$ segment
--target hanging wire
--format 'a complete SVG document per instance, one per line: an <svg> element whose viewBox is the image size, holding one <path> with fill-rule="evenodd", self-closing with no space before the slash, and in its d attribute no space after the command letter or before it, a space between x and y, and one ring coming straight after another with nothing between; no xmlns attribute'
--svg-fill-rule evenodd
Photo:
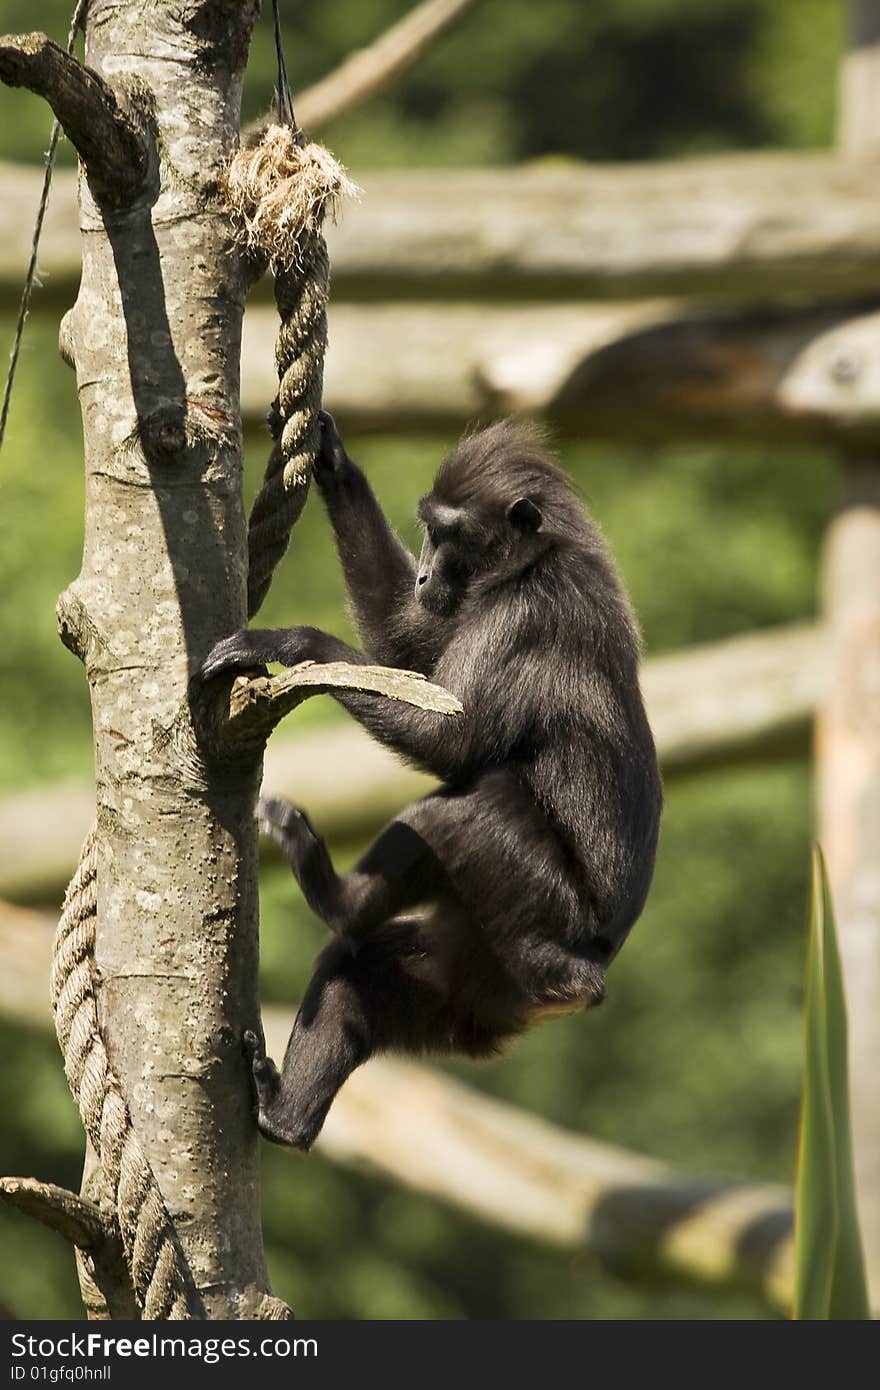
<svg viewBox="0 0 880 1390"><path fill-rule="evenodd" d="M0 450L4 442L14 381L33 290L37 280L37 259L43 224L47 207L61 129L59 121L54 119L45 160L41 197L35 221L29 262L23 286L15 332L4 389L2 407L0 411ZM89 0L78 0L71 22L67 44L67 54L73 54L77 33L82 27Z"/></svg>

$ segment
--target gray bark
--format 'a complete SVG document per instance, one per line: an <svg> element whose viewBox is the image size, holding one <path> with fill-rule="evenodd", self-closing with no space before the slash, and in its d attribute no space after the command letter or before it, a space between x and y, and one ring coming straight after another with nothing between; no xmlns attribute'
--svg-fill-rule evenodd
<svg viewBox="0 0 880 1390"><path fill-rule="evenodd" d="M89 115L73 120L50 82L47 94L85 160L87 177L81 180L82 282L62 329L62 354L75 366L83 418L86 474L86 525L82 572L58 602L62 639L83 659L92 697L100 849L97 963L101 1027L141 1145L149 1158L209 1317L253 1317L267 1289L260 1224L257 1140L240 1037L257 1019L257 863L252 808L259 772L252 759L222 770L199 750L187 702L188 676L214 641L245 622L246 559L238 407L238 353L247 273L217 199L217 180L237 140L241 81L257 1L201 0L151 6L92 0L87 18L86 61L97 77L72 83L82 101L95 89L97 112L109 91L140 115L147 169L132 193L132 166L116 168L117 147L83 146ZM97 1175L86 1171L89 1197Z"/></svg>

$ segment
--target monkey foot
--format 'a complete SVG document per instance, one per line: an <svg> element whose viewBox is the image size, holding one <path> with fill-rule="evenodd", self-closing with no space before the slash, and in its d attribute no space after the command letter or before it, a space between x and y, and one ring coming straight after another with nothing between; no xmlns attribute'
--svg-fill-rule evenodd
<svg viewBox="0 0 880 1390"><path fill-rule="evenodd" d="M243 1048L250 1061L257 1103L257 1121L260 1132L269 1141L306 1152L311 1148L323 1122L327 1107L323 1107L320 1114L300 1123L287 1113L281 1097L281 1077L273 1060L266 1055L263 1036L252 1030L246 1030L243 1035Z"/></svg>
<svg viewBox="0 0 880 1390"><path fill-rule="evenodd" d="M298 858L297 852L317 841L318 837L304 811L284 799L260 797L255 808L255 816L261 832L273 840L290 859L292 853Z"/></svg>

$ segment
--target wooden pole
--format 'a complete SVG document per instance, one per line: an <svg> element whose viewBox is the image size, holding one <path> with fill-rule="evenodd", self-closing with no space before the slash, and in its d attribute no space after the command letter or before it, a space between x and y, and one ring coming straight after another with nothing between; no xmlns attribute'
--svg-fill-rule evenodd
<svg viewBox="0 0 880 1390"><path fill-rule="evenodd" d="M880 1001L880 482L876 456L850 454L842 459L843 499L825 540L822 588L831 644L829 694L820 714L817 735L818 810L819 836L827 856L839 928L849 1014L850 1079L857 1200L873 1303L880 1292ZM867 164L880 150L880 0L858 0L853 6L853 45L842 66L840 136L843 154L866 161L863 177L869 187L878 176Z"/></svg>
<svg viewBox="0 0 880 1390"><path fill-rule="evenodd" d="M832 153L764 152L620 165L549 165L449 170L357 171L365 192L357 214L327 229L335 302L400 298L526 300L634 299L657 296L695 297L705 303L812 303L876 293L880 284L880 220L875 199L856 166ZM0 163L0 300L15 304L30 245L22 207L37 207L40 171ZM69 295L80 268L69 220L76 203L76 175L63 169L56 174L39 262L46 278L40 301Z"/></svg>

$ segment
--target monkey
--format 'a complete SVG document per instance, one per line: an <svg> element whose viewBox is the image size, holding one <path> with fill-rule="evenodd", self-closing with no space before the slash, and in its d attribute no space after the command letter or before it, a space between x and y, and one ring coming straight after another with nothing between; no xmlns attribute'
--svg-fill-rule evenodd
<svg viewBox="0 0 880 1390"><path fill-rule="evenodd" d="M364 654L314 627L240 631L216 644L201 667L202 682L279 662L372 662L419 672L454 693L463 708L457 716L435 713L378 695L339 689L333 697L379 741L439 779L439 786L396 817L348 874L337 875L325 843L302 810L277 799L259 801L257 818L282 849L310 908L332 929L298 1011L280 1073L266 1053L261 1032L247 1031L260 1131L271 1140L308 1151L320 1131L333 1099L351 1072L376 1052L494 1054L507 1040L554 1014L585 1009L604 999L606 971L645 904L654 869L663 794L656 753L638 682L640 639L634 614L600 532L535 427L505 419L464 437L442 463L431 491L417 506L425 538L417 561L390 527L363 471L349 458L331 415L323 411L314 478L329 517Z"/></svg>

